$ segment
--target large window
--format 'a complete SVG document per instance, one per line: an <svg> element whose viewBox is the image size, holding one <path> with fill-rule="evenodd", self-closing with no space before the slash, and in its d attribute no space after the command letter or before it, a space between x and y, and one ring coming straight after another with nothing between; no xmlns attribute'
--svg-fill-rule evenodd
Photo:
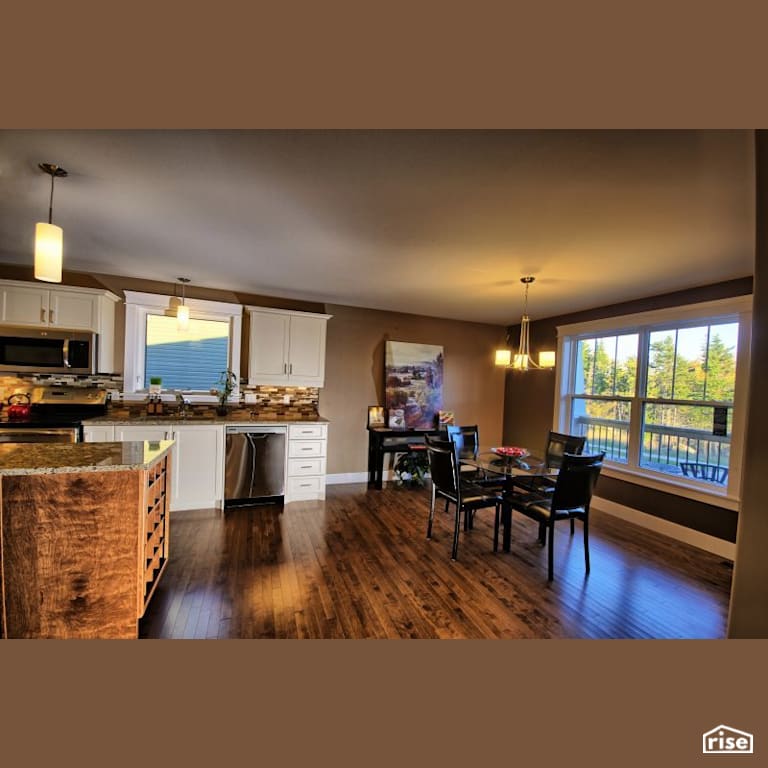
<svg viewBox="0 0 768 768"><path fill-rule="evenodd" d="M559 430L586 436L588 452L605 451L607 469L717 495L736 497L738 493L738 470L744 415L737 410L746 377L747 355L751 318L749 297L559 328L561 371L556 423Z"/></svg>
<svg viewBox="0 0 768 768"><path fill-rule="evenodd" d="M178 328L176 318L164 315L170 298L166 296L126 291L125 392L147 392L151 377L161 377L163 390L178 390L205 398L209 396L209 390L216 385L222 371L230 369L239 374L242 306L237 304L187 299L191 314L189 327L183 331Z"/></svg>

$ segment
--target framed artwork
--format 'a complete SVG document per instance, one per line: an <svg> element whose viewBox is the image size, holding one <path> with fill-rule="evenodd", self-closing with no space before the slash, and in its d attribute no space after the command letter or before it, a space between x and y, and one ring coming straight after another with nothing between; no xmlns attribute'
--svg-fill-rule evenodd
<svg viewBox="0 0 768 768"><path fill-rule="evenodd" d="M442 408L443 362L443 346L393 341L387 341L385 345L385 403L390 415L390 427L392 410L403 410L404 427L433 429L437 415Z"/></svg>
<svg viewBox="0 0 768 768"><path fill-rule="evenodd" d="M438 413L438 425L453 425L455 422L454 412L450 411L444 411L440 410Z"/></svg>
<svg viewBox="0 0 768 768"><path fill-rule="evenodd" d="M405 419L404 409L389 409L389 422L388 426L391 428L405 428L406 424Z"/></svg>
<svg viewBox="0 0 768 768"><path fill-rule="evenodd" d="M381 406L368 406L368 427L385 426L384 408Z"/></svg>

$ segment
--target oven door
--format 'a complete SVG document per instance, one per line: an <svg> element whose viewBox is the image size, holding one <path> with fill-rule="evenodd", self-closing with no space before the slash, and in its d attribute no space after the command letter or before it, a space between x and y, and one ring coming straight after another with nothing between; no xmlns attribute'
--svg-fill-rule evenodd
<svg viewBox="0 0 768 768"><path fill-rule="evenodd" d="M7 443L72 443L79 442L79 427L48 428L28 427L18 427L2 426L0 430L0 444Z"/></svg>

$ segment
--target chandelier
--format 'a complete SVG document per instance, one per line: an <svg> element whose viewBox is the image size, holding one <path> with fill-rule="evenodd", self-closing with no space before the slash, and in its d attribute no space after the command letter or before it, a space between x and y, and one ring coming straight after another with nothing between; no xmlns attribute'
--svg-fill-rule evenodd
<svg viewBox="0 0 768 768"><path fill-rule="evenodd" d="M529 286L536 280L533 276L524 276L519 279L525 286L523 315L521 319L520 336L519 344L517 353L513 356L510 349L497 349L495 355L495 365L525 371L530 368L539 369L554 369L556 361L555 351L540 351L538 357L538 363L534 362L530 352L530 319L527 311Z"/></svg>

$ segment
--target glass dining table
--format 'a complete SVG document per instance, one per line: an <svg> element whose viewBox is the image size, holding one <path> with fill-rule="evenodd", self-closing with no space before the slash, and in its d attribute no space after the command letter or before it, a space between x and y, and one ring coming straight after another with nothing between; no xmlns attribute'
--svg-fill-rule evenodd
<svg viewBox="0 0 768 768"><path fill-rule="evenodd" d="M546 477L554 481L558 473L558 468L549 466L545 458L525 453L521 455L505 455L492 448L481 448L475 457L460 457L460 463L483 471L487 475L498 475L500 484L504 487L505 494L510 494L514 492L515 479L523 477ZM511 506L505 503L502 507L502 551L509 552L511 543Z"/></svg>

